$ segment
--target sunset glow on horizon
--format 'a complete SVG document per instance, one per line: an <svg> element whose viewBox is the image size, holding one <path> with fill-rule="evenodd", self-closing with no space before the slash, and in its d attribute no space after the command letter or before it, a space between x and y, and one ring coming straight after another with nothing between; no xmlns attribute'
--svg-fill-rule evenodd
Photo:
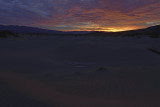
<svg viewBox="0 0 160 107"><path fill-rule="evenodd" d="M110 28L100 27L94 27L97 29L93 30L91 30L95 28L90 28L90 30L77 29L71 30L62 30L67 32L70 31L96 31L109 32L116 32L127 31L141 29L146 27L139 28L135 26L133 27L134 26L130 26L128 27L114 27Z"/></svg>
<svg viewBox="0 0 160 107"><path fill-rule="evenodd" d="M64 31L101 31L114 32L132 30L144 28L160 24L160 1L158 0L115 0L117 1L109 0L44 0L6 0L0 0L0 13L1 11L0 18L0 24L7 25L19 25L36 27L49 29L53 30Z"/></svg>
<svg viewBox="0 0 160 107"><path fill-rule="evenodd" d="M119 32L123 31L136 30L141 28L133 27L123 27L121 28L107 28L106 30L102 30L102 31L111 32Z"/></svg>

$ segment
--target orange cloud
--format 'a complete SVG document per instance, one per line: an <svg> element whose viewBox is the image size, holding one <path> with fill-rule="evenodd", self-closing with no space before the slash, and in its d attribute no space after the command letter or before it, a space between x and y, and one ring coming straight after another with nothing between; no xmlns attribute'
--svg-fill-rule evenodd
<svg viewBox="0 0 160 107"><path fill-rule="evenodd" d="M47 20L42 24L46 23L49 27L49 25L51 26L53 25L55 29L57 25L59 27L58 31L61 28L63 29L61 30L94 30L115 31L130 30L142 28L152 25L147 22L158 22L156 23L157 25L159 20L160 22L160 2L153 2L152 4L148 4L146 3L143 7L143 3L140 7L139 5L136 9L136 5L133 9L130 8L131 11L126 11L125 13L124 7L121 6L126 6L123 4L123 0L118 0L120 1L118 2L113 3L112 6L114 3L113 9L111 8L113 7L109 7L110 9L98 7L88 8L89 9L83 8L81 8L81 5L76 5L71 8L68 10L66 10L66 14L62 14L57 16L58 17L54 17L54 19ZM105 5L101 7L104 7L107 2L100 0L101 1L100 3ZM65 29L65 26L61 27L63 25L66 25L66 28L67 28L67 25L71 27L69 28L71 29ZM117 6L118 5L114 6L120 2L122 2L122 4ZM107 4L110 5L110 3ZM118 8L120 9L115 9ZM127 7L126 10L128 9Z"/></svg>
<svg viewBox="0 0 160 107"><path fill-rule="evenodd" d="M108 31L114 31L129 30L142 28L158 24L160 24L160 1L158 0L103 0L51 0L45 0L45 2L42 0L35 0L34 2L30 2L30 0L21 0L16 3L10 2L0 2L1 3L0 10L2 13L0 16L1 20L0 19L0 24L5 22L16 24L35 26L49 28L49 29L60 30L94 30L103 31L101 30ZM6 9L7 6L11 6L7 8Z"/></svg>

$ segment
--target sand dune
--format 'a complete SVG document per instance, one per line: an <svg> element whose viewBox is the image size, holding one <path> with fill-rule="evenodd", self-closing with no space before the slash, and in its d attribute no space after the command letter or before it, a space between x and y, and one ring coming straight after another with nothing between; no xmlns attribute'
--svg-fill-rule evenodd
<svg viewBox="0 0 160 107"><path fill-rule="evenodd" d="M129 107L152 107L157 107L160 105L158 99L160 95L159 93L154 93L143 96L135 97L136 98L120 97L115 97L111 99L107 99L93 98L72 95L64 93L59 92L54 90L43 82L27 78L22 75L9 72L0 72L0 80L1 80L8 84L10 87L24 95L34 100L37 100L45 103L54 107ZM150 106L147 105L149 104Z"/></svg>
<svg viewBox="0 0 160 107"><path fill-rule="evenodd" d="M29 40L16 40L6 39L0 40L0 66L1 64L0 71L7 71L0 73L0 106L5 107L76 107L159 107L160 105L159 101L160 97L160 82L159 75L160 65L159 67L160 59L159 55L146 49L150 48L159 51L160 39L153 39L144 37L140 39L136 38L116 38L108 37L110 38L94 37L79 37L69 36L65 37L51 36L28 36Z"/></svg>

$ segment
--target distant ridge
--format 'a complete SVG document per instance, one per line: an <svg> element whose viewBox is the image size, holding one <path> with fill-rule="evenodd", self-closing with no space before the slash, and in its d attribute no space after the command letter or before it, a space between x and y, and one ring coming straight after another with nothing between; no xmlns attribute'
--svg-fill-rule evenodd
<svg viewBox="0 0 160 107"><path fill-rule="evenodd" d="M119 36L123 37L128 36L135 36L139 37L144 35L149 36L153 38L155 38L160 37L160 25L155 25L157 26L153 26L143 29L131 30L127 31L115 32L98 32L98 31L90 33L89 35L98 36L96 35L107 36L115 36L115 37Z"/></svg>
<svg viewBox="0 0 160 107"><path fill-rule="evenodd" d="M83 32L79 31L67 32L62 31L50 30L33 27L25 26L10 25L0 25L0 30L6 30L14 33L29 34L85 34L90 32L82 31Z"/></svg>
<svg viewBox="0 0 160 107"><path fill-rule="evenodd" d="M18 34L16 33L21 34L49 34L53 35L55 34L59 34L66 35L64 34L70 35L71 33L71 35L88 36L123 36L121 37L126 36L140 36L145 35L155 38L160 37L160 25L152 26L144 29L132 30L128 31L114 32L107 32L91 31L72 31L68 32L52 30L43 29L34 27L23 26L11 25L0 25L0 30L5 30Z"/></svg>
<svg viewBox="0 0 160 107"><path fill-rule="evenodd" d="M125 36L129 35L132 36L136 36L140 35L138 36L143 35L147 35L154 38L160 37L160 25L155 25L157 26L153 26L143 29L134 30L130 31L122 32L122 35Z"/></svg>

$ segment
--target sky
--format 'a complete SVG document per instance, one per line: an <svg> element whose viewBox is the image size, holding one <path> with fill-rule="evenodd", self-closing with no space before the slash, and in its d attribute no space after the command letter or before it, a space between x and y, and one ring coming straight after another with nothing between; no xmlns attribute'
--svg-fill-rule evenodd
<svg viewBox="0 0 160 107"><path fill-rule="evenodd" d="M5 25L11 25L30 26L43 28L55 30L68 31L112 31L114 32L119 31L139 29L160 24L160 0L0 0L0 24Z"/></svg>

